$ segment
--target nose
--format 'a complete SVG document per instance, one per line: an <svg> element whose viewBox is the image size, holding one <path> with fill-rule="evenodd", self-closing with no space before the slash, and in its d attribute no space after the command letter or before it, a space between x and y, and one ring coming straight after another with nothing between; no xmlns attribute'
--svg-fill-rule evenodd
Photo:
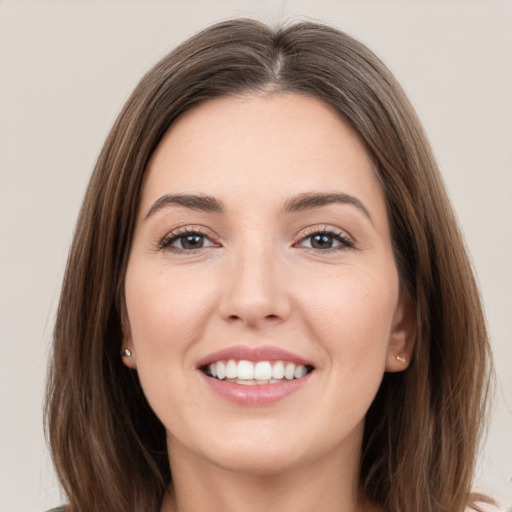
<svg viewBox="0 0 512 512"><path fill-rule="evenodd" d="M220 313L223 319L231 323L237 323L256 330L283 322L289 317L291 310L291 304L285 281L285 272L278 256L269 248L260 247L256 249L247 248L239 253L233 255L227 270L227 274L222 284L223 291L220 306Z"/></svg>

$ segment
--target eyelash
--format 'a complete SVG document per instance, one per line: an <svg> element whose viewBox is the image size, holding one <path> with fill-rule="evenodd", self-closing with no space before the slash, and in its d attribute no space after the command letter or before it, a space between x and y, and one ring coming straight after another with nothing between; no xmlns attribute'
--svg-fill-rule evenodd
<svg viewBox="0 0 512 512"><path fill-rule="evenodd" d="M319 253L328 253L348 250L356 248L354 242L343 231L334 229L329 227L325 227L320 229L312 229L304 234L298 242L294 244L294 248L306 240L316 235L323 235L331 237L341 245L326 249L316 249L312 247L302 247L304 250ZM161 241L158 246L159 250L165 250L176 253L187 253L191 254L206 248L202 247L195 249L188 249L173 247L172 244L180 239L193 235L201 236L211 241L213 244L206 247L213 247L218 246L205 231L198 227L181 228L166 235Z"/></svg>
<svg viewBox="0 0 512 512"><path fill-rule="evenodd" d="M176 230L168 234L163 238L159 244L159 250L166 250L177 253L192 253L205 248L203 247L196 249L186 249L174 247L173 248L172 244L180 239L193 235L197 235L211 240L211 237L204 231L199 227L184 227ZM213 246L216 244L212 242Z"/></svg>
<svg viewBox="0 0 512 512"><path fill-rule="evenodd" d="M336 241L341 242L339 246L326 249L317 249L310 247L302 247L306 250L316 252L327 253L350 250L355 248L355 245L352 239L344 232L340 230L329 227L325 227L320 229L314 228L306 232L302 237L298 243L300 243L316 235L325 235L331 237Z"/></svg>

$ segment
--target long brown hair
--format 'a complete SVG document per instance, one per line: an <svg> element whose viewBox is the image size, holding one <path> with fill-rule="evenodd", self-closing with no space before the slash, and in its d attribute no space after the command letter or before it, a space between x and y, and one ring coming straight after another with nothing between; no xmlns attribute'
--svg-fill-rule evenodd
<svg viewBox="0 0 512 512"><path fill-rule="evenodd" d="M344 33L318 23L302 22L275 29L252 20L234 20L212 26L182 44L146 74L127 101L102 149L81 210L67 266L56 323L46 402L47 431L57 472L69 500L71 512L96 512L157 511L172 477L167 457L165 429L147 404L136 374L121 363L124 276L131 243L142 179L150 157L173 121L192 106L216 97L234 95L249 91L288 91L321 99L335 108L360 136L376 165L386 196L396 259L402 283L416 308L417 338L412 362L405 372L386 375L366 418L360 474L360 491L390 512L461 512L471 500L470 489L489 385L490 353L483 313L474 276L433 156L420 123L397 81L372 52Z"/></svg>

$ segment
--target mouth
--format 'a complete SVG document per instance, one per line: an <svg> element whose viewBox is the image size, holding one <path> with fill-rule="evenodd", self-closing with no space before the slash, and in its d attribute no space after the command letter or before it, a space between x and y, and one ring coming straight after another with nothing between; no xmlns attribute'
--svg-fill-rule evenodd
<svg viewBox="0 0 512 512"><path fill-rule="evenodd" d="M199 368L206 376L219 381L224 381L228 383L250 386L259 385L272 385L302 379L314 370L313 366L306 364L298 364L290 361L282 360L273 361L269 360L252 361L243 359L223 359L212 362Z"/></svg>
<svg viewBox="0 0 512 512"><path fill-rule="evenodd" d="M229 347L206 356L197 362L197 369L207 387L219 397L238 406L269 406L294 395L299 394L301 389L309 389L308 382L312 382L311 376L316 371L310 360L305 359L297 354L272 345L261 345L254 347L243 345Z"/></svg>

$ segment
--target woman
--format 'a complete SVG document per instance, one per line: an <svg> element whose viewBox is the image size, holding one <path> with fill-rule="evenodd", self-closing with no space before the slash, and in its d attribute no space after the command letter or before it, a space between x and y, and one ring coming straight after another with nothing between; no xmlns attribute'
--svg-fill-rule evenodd
<svg viewBox="0 0 512 512"><path fill-rule="evenodd" d="M57 320L47 402L48 432L56 468L73 511L293 510L446 511L479 510L470 492L476 452L485 411L490 360L485 324L473 274L431 151L416 116L396 80L370 50L339 31L314 23L299 23L275 30L255 21L237 20L212 26L181 45L144 76L118 118L102 150L83 205L67 267Z"/></svg>

